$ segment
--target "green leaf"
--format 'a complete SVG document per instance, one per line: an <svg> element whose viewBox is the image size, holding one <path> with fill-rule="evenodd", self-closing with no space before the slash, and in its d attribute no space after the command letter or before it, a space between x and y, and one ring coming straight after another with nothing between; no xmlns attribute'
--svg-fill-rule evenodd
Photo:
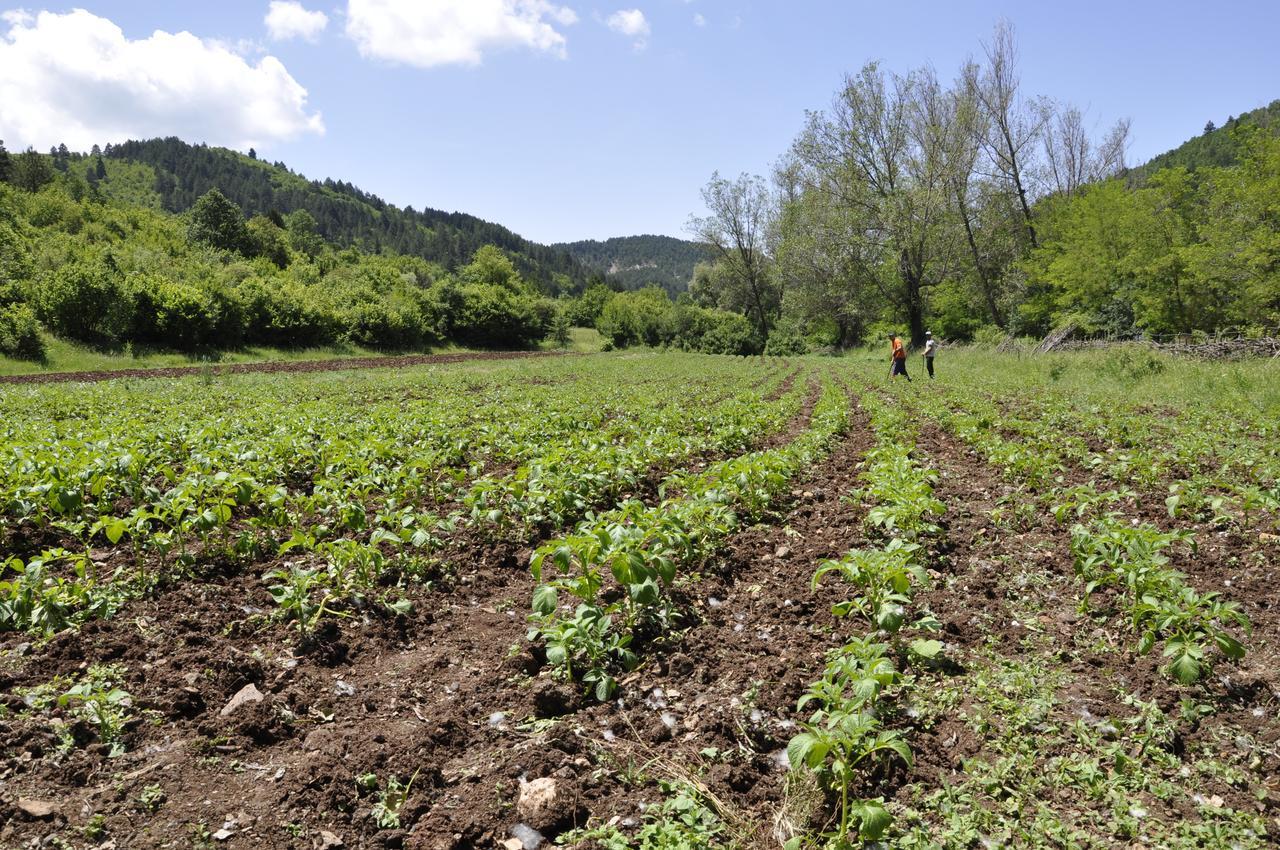
<svg viewBox="0 0 1280 850"><path fill-rule="evenodd" d="M119 542L123 535L126 529L125 523L119 519L112 519L106 523L103 530L106 537L113 545Z"/></svg>
<svg viewBox="0 0 1280 850"><path fill-rule="evenodd" d="M859 836L865 841L878 841L882 839L893 822L893 815L878 801L868 801L855 806L854 811L859 820Z"/></svg>
<svg viewBox="0 0 1280 850"><path fill-rule="evenodd" d="M1185 685L1193 684L1201 677L1201 664L1187 652L1178 656L1170 665L1170 671L1176 680Z"/></svg>
<svg viewBox="0 0 1280 850"><path fill-rule="evenodd" d="M552 585L543 585L535 589L532 600L532 607L534 612L542 616L550 616L558 606L558 593Z"/></svg>
<svg viewBox="0 0 1280 850"><path fill-rule="evenodd" d="M790 765L794 768L798 768L801 764L806 764L810 753L817 741L816 737L810 733L801 733L792 738L787 747L787 754Z"/></svg>
<svg viewBox="0 0 1280 850"><path fill-rule="evenodd" d="M601 702L607 702L616 690L617 684L613 677L606 674L601 676L597 682L595 688L595 695L597 700Z"/></svg>
<svg viewBox="0 0 1280 850"><path fill-rule="evenodd" d="M1219 633L1215 638L1215 642L1221 652L1228 658L1234 660L1239 660L1245 656L1245 650L1242 644L1230 635L1223 633Z"/></svg>
<svg viewBox="0 0 1280 850"><path fill-rule="evenodd" d="M910 653L925 659L934 659L943 651L943 644L941 641L929 639L919 639L911 642L909 646Z"/></svg>
<svg viewBox="0 0 1280 850"><path fill-rule="evenodd" d="M1142 634L1138 643L1137 652L1140 655L1145 655L1149 653L1154 646L1156 639L1156 635L1154 631L1148 630Z"/></svg>

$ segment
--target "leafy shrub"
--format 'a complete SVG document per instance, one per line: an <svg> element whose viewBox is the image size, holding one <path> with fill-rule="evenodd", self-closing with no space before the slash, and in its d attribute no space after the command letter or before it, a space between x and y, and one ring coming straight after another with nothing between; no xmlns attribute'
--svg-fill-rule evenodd
<svg viewBox="0 0 1280 850"><path fill-rule="evenodd" d="M44 341L40 333L40 327L34 310L28 304L13 304L0 308L0 354L24 360L43 361L46 354Z"/></svg>
<svg viewBox="0 0 1280 850"><path fill-rule="evenodd" d="M613 297L613 293L607 286L598 283L590 286L579 297L567 300L565 311L567 319L573 326L584 327L594 327L609 300Z"/></svg>
<svg viewBox="0 0 1280 850"><path fill-rule="evenodd" d="M217 312L208 293L195 286L165 279L153 274L134 274L127 277L125 286L132 298L133 306L129 336L132 341L168 346L189 350L219 344L217 329Z"/></svg>
<svg viewBox="0 0 1280 850"><path fill-rule="evenodd" d="M777 329L770 335L764 350L765 355L776 356L784 356L803 355L809 353L810 347L808 340L794 327L783 327Z"/></svg>
<svg viewBox="0 0 1280 850"><path fill-rule="evenodd" d="M617 294L606 303L597 322L597 330L617 348L623 348L635 345L657 346L664 342L664 326L669 323L672 304L664 291L654 286L634 292Z"/></svg>
<svg viewBox="0 0 1280 850"><path fill-rule="evenodd" d="M739 355L743 356L758 353L761 349L760 343L751 324L743 315L722 311L709 311L712 313L707 331L695 349L704 353Z"/></svg>
<svg viewBox="0 0 1280 850"><path fill-rule="evenodd" d="M466 283L457 288L456 310L449 317L450 336L463 344L486 348L531 348L545 336L550 316L537 297L516 292L502 284Z"/></svg>
<svg viewBox="0 0 1280 850"><path fill-rule="evenodd" d="M285 347L304 347L333 343L341 332L341 319L315 289L294 281L276 279L270 282L254 276L243 282L237 290L245 313L246 338L248 342Z"/></svg>
<svg viewBox="0 0 1280 850"><path fill-rule="evenodd" d="M1165 361L1153 352L1129 346L1124 346L1108 353L1104 361L1103 370L1115 378L1132 381L1160 374L1165 370Z"/></svg>
<svg viewBox="0 0 1280 850"><path fill-rule="evenodd" d="M996 348L1005 340L1007 335L1005 331L994 325L985 325L978 328L973 334L973 342L980 347L992 349Z"/></svg>
<svg viewBox="0 0 1280 850"><path fill-rule="evenodd" d="M78 259L46 274L35 290L35 303L38 316L50 330L59 335L95 344L112 344L121 341L127 333L132 320L133 304L113 266L106 262Z"/></svg>

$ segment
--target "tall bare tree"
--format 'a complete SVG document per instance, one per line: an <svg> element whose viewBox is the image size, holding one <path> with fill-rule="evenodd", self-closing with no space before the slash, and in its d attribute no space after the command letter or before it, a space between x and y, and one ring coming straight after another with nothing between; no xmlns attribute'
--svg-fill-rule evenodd
<svg viewBox="0 0 1280 850"><path fill-rule="evenodd" d="M1016 198L1023 216L1025 231L1031 247L1039 247L1031 206L1034 196L1031 181L1037 142L1050 115L1040 101L1029 101L1022 97L1017 69L1018 56L1014 28L1009 21L998 22L990 42L982 43L986 61L984 65L970 64L965 68L969 77L966 88L972 93L983 115L982 132L978 139L993 176L1004 182Z"/></svg>
<svg viewBox="0 0 1280 850"><path fill-rule="evenodd" d="M1043 134L1043 143L1049 188L1057 194L1075 195L1088 183L1113 177L1123 169L1129 131L1129 121L1125 119L1118 122L1099 143L1095 144L1088 131L1083 113L1075 106L1067 105L1056 109Z"/></svg>

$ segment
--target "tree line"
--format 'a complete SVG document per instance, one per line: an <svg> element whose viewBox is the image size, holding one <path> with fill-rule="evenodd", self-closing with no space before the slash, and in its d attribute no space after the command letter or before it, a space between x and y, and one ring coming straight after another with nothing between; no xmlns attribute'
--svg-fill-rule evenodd
<svg viewBox="0 0 1280 850"><path fill-rule="evenodd" d="M111 201L100 188L128 165L108 157L70 157L64 171L56 156L29 151L10 157L0 142L0 354L38 360L45 356L45 332L108 350L140 346L196 352L260 345L296 348L344 342L386 350L412 350L448 342L477 347L531 348L550 334L567 337L563 306L522 274L510 252L485 244L454 270L415 256L336 245L322 235L316 218L304 207L285 215L274 210L250 216L217 188L208 190L182 215L133 203Z"/></svg>
<svg viewBox="0 0 1280 850"><path fill-rule="evenodd" d="M1012 25L1001 22L981 51L946 82L929 66L896 75L873 62L845 78L827 110L812 112L770 176L713 177L702 192L708 215L690 219L689 231L712 250L713 261L697 268L690 293L694 304L736 312L749 322L763 349L779 334L787 347L818 344L846 347L895 329L919 344L927 328L945 338L1044 334L1067 320L1098 334L1170 334L1280 322L1280 221L1275 214L1280 176L1280 140L1256 123L1239 123L1226 131L1239 161L1192 171L1181 165L1152 172L1126 169L1127 119L1099 133L1079 107L1022 92L1017 69L1018 52Z"/></svg>

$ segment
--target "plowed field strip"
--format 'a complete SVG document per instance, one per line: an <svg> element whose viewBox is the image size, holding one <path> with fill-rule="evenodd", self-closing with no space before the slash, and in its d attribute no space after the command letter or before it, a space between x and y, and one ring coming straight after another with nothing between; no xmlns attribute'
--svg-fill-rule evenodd
<svg viewBox="0 0 1280 850"><path fill-rule="evenodd" d="M0 384L31 384L81 382L96 382L126 378L172 378L202 374L209 368L215 375L257 373L304 373L379 368L402 368L424 365L448 364L461 362L571 356L565 352L536 352L486 352L432 355L415 355L361 358L340 358L323 360L241 363L210 366L195 366L44 373L0 376Z"/></svg>

